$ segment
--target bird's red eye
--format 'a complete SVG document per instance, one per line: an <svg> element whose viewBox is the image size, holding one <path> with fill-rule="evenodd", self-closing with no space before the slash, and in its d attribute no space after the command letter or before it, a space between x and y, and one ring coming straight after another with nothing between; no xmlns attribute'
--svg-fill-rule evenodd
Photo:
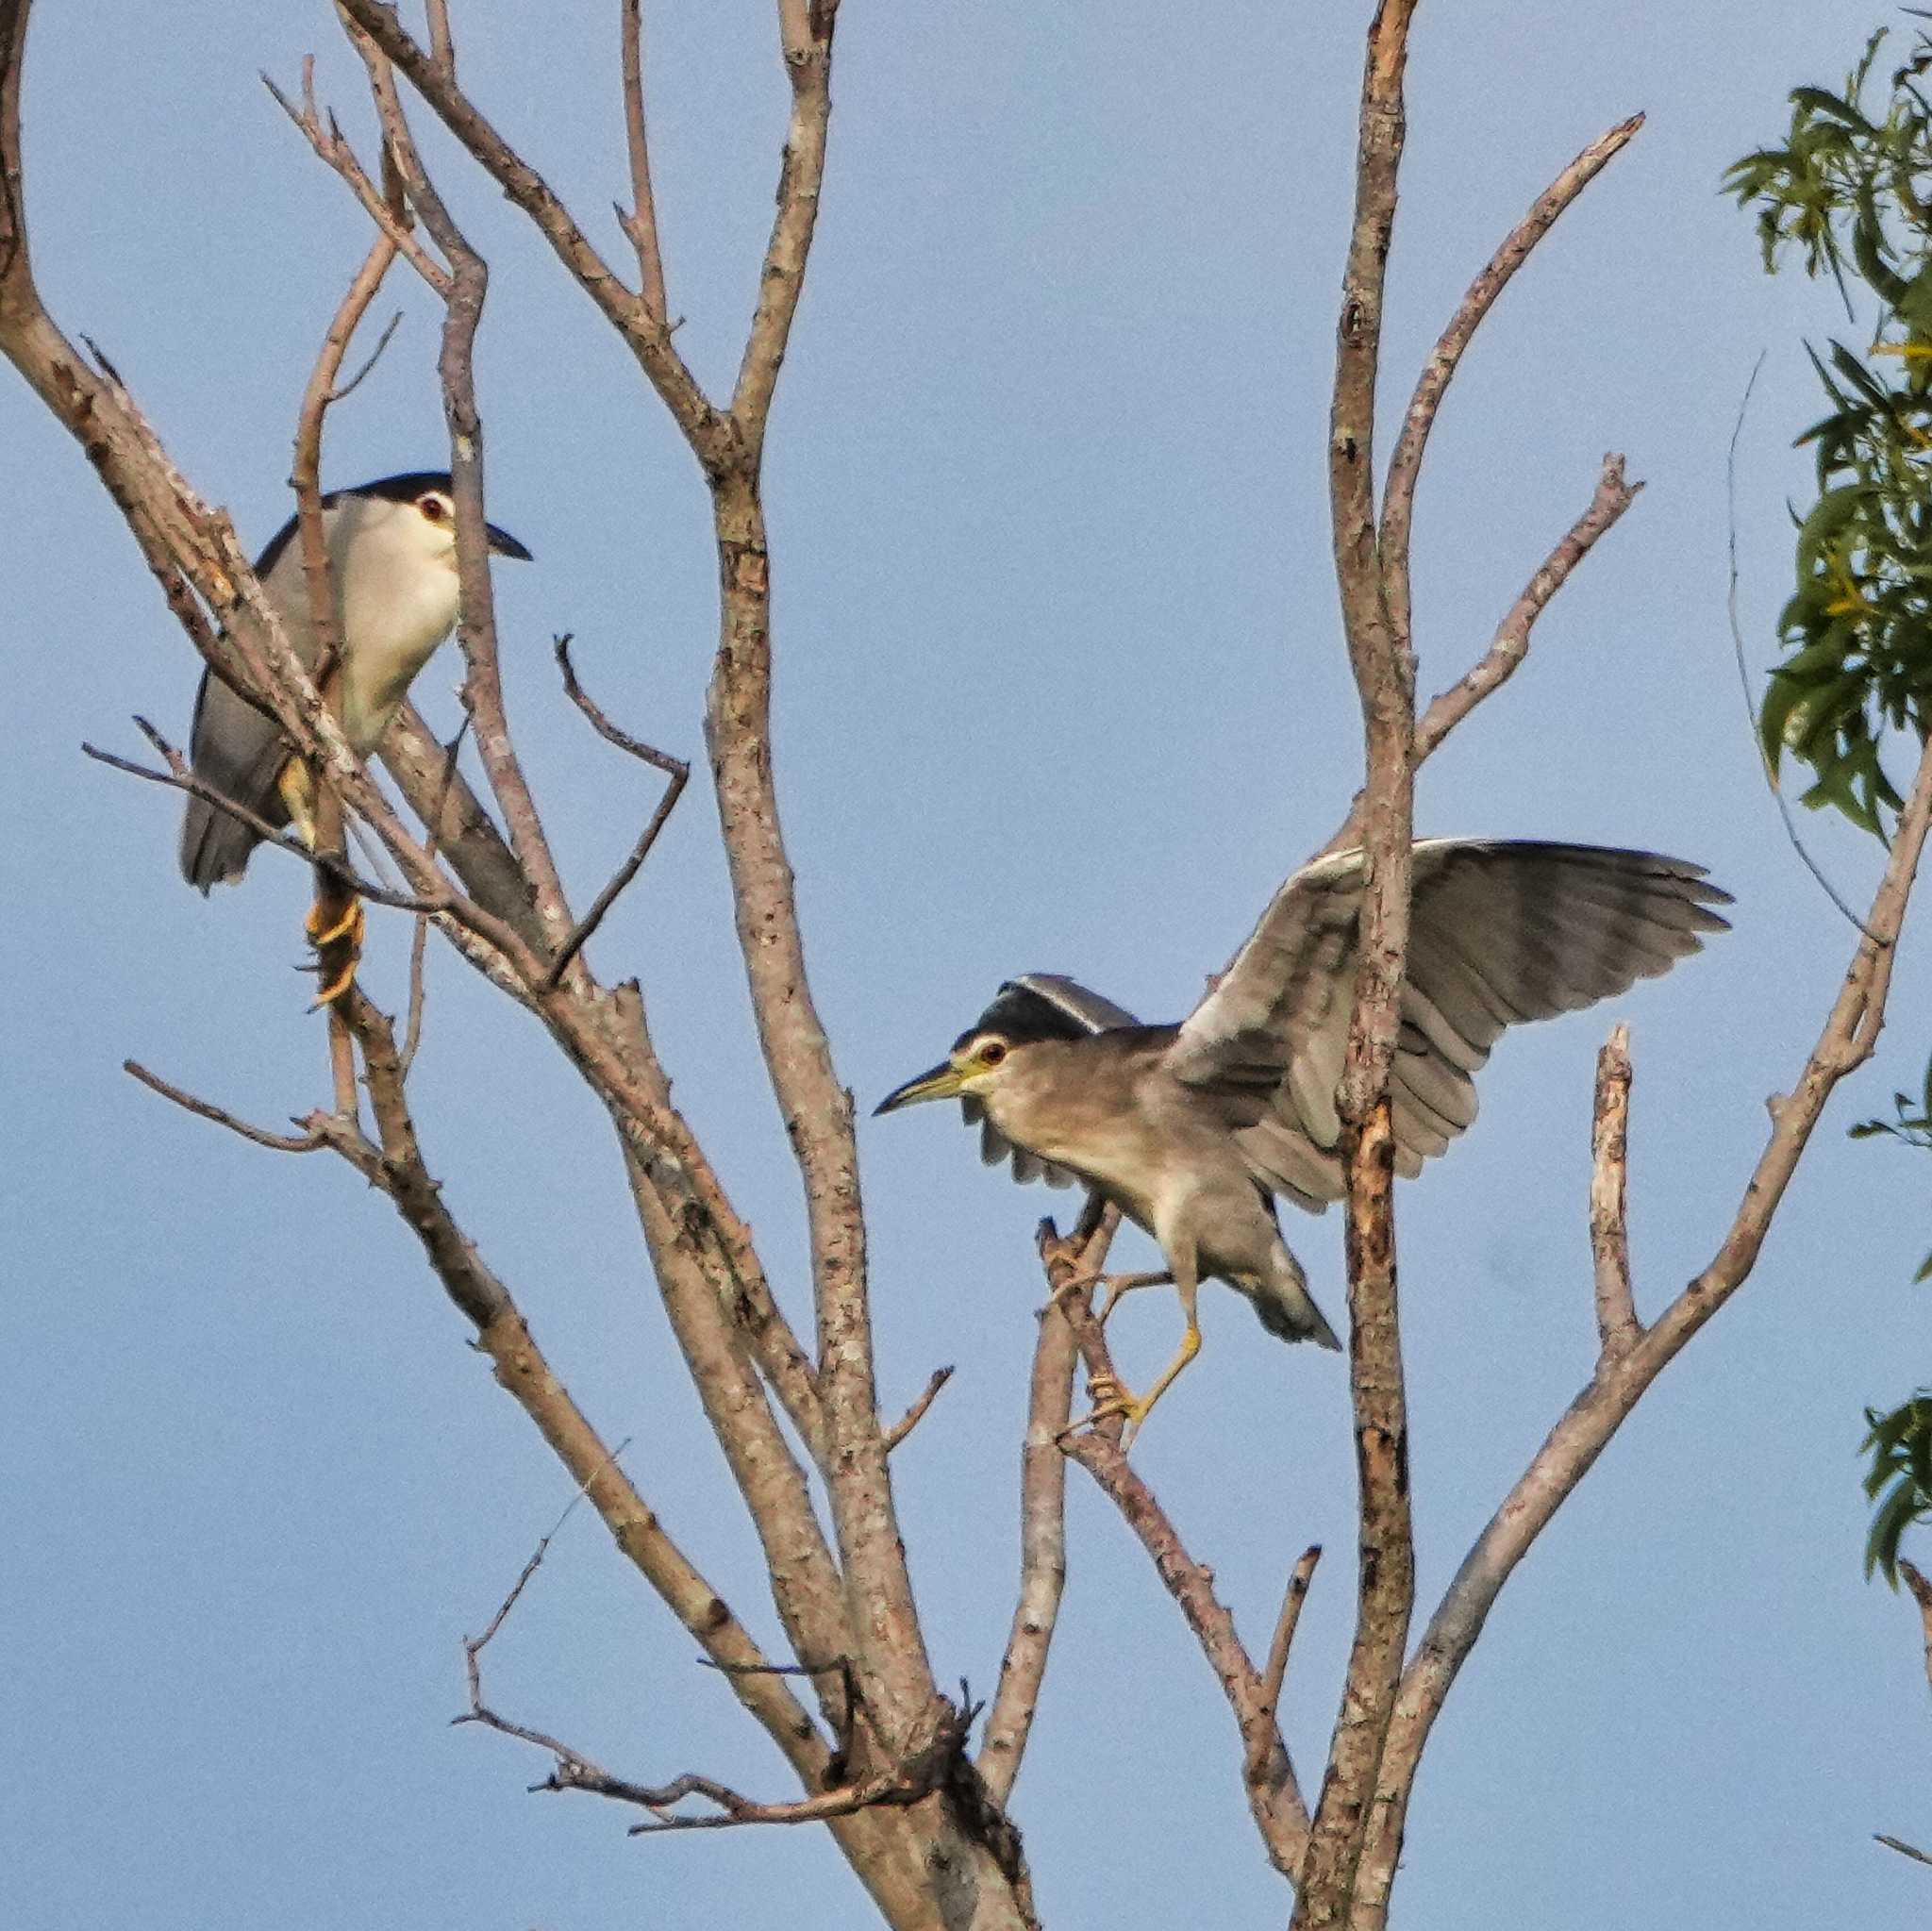
<svg viewBox="0 0 1932 1931"><path fill-rule="evenodd" d="M449 505L446 499L439 494L431 492L418 499L417 507L421 514L433 524L443 521L449 512Z"/></svg>
<svg viewBox="0 0 1932 1931"><path fill-rule="evenodd" d="M990 1040L981 1047L978 1057L982 1064L990 1067L999 1065L1007 1056L1008 1050L1006 1045L996 1040Z"/></svg>

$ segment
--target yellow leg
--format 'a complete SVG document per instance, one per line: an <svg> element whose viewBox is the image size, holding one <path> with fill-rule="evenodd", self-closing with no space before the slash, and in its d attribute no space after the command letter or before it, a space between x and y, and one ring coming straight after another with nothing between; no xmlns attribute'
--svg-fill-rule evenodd
<svg viewBox="0 0 1932 1931"><path fill-rule="evenodd" d="M318 956L315 969L325 982L311 1008L332 1006L353 984L362 950L366 921L360 899L324 882L318 874L318 894L304 923L308 942ZM299 836L313 852L317 840L316 789L311 774L302 758L291 758L283 766L276 788Z"/></svg>
<svg viewBox="0 0 1932 1931"><path fill-rule="evenodd" d="M291 758L284 766L277 781L277 790L298 835L310 850L314 849L316 838L315 789L307 766L301 758Z"/></svg>
<svg viewBox="0 0 1932 1931"><path fill-rule="evenodd" d="M1117 1416L1125 1419L1120 1445L1125 1449L1160 1398L1199 1353L1202 1342L1196 1312L1197 1280L1175 1278L1187 1322L1181 1344L1174 1359L1144 1396L1134 1397L1116 1377L1101 1377L1089 1385L1096 1402L1091 1411L1058 1433L1061 1440L1078 1430ZM1135 1286L1153 1283L1136 1279Z"/></svg>
<svg viewBox="0 0 1932 1931"><path fill-rule="evenodd" d="M319 950L345 940L351 947L359 952L366 923L361 901L351 894L345 904L339 900L318 898L306 917L305 927L310 945ZM325 920L332 921L324 927Z"/></svg>
<svg viewBox="0 0 1932 1931"><path fill-rule="evenodd" d="M1174 1359L1147 1393L1137 1401L1129 1401L1120 1411L1126 1417L1122 1438L1123 1449L1128 1445L1158 1402L1201 1350L1201 1337L1195 1311L1193 1290L1182 1292L1187 1323L1181 1344Z"/></svg>
<svg viewBox="0 0 1932 1931"><path fill-rule="evenodd" d="M352 896L344 908L333 902L318 899L307 917L306 927L318 957L317 969L327 980L317 994L312 1009L332 1005L354 982L360 957L366 921L361 901ZM326 918L332 920L325 930L317 929Z"/></svg>

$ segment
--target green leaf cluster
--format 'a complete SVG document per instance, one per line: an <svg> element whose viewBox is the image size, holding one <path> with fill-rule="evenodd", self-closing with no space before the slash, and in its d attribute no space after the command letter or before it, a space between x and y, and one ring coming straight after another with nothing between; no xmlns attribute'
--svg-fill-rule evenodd
<svg viewBox="0 0 1932 1931"><path fill-rule="evenodd" d="M1865 1574L1879 1571L1895 1589L1901 1540L1907 1527L1932 1519L1932 1393L1923 1390L1889 1414L1867 1408L1868 1434L1860 1450L1871 1455L1871 1466L1863 1481L1866 1496L1876 1503L1865 1551Z"/></svg>
<svg viewBox="0 0 1932 1931"><path fill-rule="evenodd" d="M1724 185L1742 206L1753 207L1768 271L1790 246L1801 252L1807 275L1831 274L1855 322L1855 287L1876 298L1877 321L1868 347L1834 341L1811 358L1830 410L1798 440L1816 451L1818 500L1797 512L1796 589L1778 618L1784 650L1759 714L1760 741L1774 781L1787 753L1813 773L1804 803L1834 808L1883 838L1881 812L1901 803L1879 760L1888 732L1910 732L1916 746L1932 728L1932 107L1924 83L1932 64L1932 39L1920 32L1908 61L1892 73L1881 105L1866 103L1885 32L1874 34L1840 94L1819 87L1796 88L1786 142L1748 154L1727 171Z"/></svg>

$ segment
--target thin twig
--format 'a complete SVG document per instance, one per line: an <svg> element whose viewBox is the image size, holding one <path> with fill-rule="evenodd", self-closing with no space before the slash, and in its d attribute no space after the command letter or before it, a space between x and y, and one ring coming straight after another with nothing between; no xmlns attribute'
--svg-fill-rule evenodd
<svg viewBox="0 0 1932 1931"><path fill-rule="evenodd" d="M1632 1077L1627 1024L1617 1024L1597 1057L1592 1117L1592 1176L1590 1190L1589 1230L1593 1258L1596 1319L1601 1346L1606 1355L1623 1355L1641 1339L1643 1331L1635 1312L1629 1265L1626 1190L1628 1106Z"/></svg>
<svg viewBox="0 0 1932 1931"><path fill-rule="evenodd" d="M146 720L137 716L133 720L175 770L158 772L83 741L80 748L84 756L131 776L185 791L233 816L258 834L262 845L283 851L306 866L313 867L315 859L306 847L251 809L225 796L190 771L178 753ZM337 860L347 885L357 895L392 908L433 916L456 910L455 901L420 897L389 889L351 870L342 860Z"/></svg>
<svg viewBox="0 0 1932 1931"><path fill-rule="evenodd" d="M1474 335L1508 281L1557 219L1605 166L1634 138L1645 120L1641 112L1620 123L1585 147L1536 201L1474 279L1425 362L1407 411L1391 462L1382 506L1380 546L1387 562L1391 616L1399 635L1407 641L1410 626L1407 558L1415 491L1428 438L1444 394Z"/></svg>
<svg viewBox="0 0 1932 1931"><path fill-rule="evenodd" d="M660 325L668 322L668 304L649 168L642 63L641 0L621 0L621 66L633 206L628 213L619 209L620 222L637 252L640 266L641 297L646 312Z"/></svg>
<svg viewBox="0 0 1932 1931"><path fill-rule="evenodd" d="M404 312L399 309L392 314L381 332L375 345L363 362L347 381L329 391L327 399L331 405L344 400L365 380L375 368L394 336L404 318Z"/></svg>
<svg viewBox="0 0 1932 1931"><path fill-rule="evenodd" d="M1884 1833L1874 1833L1874 1840L1916 1861L1932 1866L1932 1856L1907 1842Z"/></svg>
<svg viewBox="0 0 1932 1931"><path fill-rule="evenodd" d="M473 1718L481 1716L480 1653L494 1638L532 1577L542 1563L550 1546L580 1502L585 1499L591 1481L606 1465L616 1465L634 1439L629 1436L610 1449L606 1458L586 1473L548 1532L539 1541L480 1637L463 1639L466 1676ZM467 1719L458 1716L453 1723L461 1723Z"/></svg>
<svg viewBox="0 0 1932 1931"><path fill-rule="evenodd" d="M632 850L558 950L542 982L545 990L553 989L644 862L689 780L689 764L651 746L617 727L582 689L570 659L568 633L554 640L554 650L569 696L607 741L667 774L669 782L655 810Z"/></svg>
<svg viewBox="0 0 1932 1931"><path fill-rule="evenodd" d="M407 1079L420 1045L425 1001L426 943L429 920L419 913L411 940L405 1040L399 1056L402 1074ZM441 827L451 789L456 779L460 748L471 724L466 712L446 747L441 783L433 807L425 822L426 837L425 849L432 859L437 856Z"/></svg>
<svg viewBox="0 0 1932 1931"><path fill-rule="evenodd" d="M312 63L305 62L305 103L299 108L265 72L259 75L264 86L318 157L346 183L367 214L402 253L428 287L446 299L453 284L449 271L431 257L410 229L407 212L398 213L363 167L331 115L325 123L315 106L309 78Z"/></svg>
<svg viewBox="0 0 1932 1931"><path fill-rule="evenodd" d="M689 775L688 763L655 748L618 726L584 690L576 674L569 651L574 639L567 633L553 639L553 650L562 676L566 694L597 731L610 744L675 778Z"/></svg>
<svg viewBox="0 0 1932 1931"><path fill-rule="evenodd" d="M953 1376L955 1370L949 1363L934 1371L924 1388L899 1421L885 1433L884 1441L888 1454L895 1449L918 1424L940 1391Z"/></svg>
<svg viewBox="0 0 1932 1931"><path fill-rule="evenodd" d="M124 1071L144 1086L195 1116L225 1127L250 1142L278 1152L300 1154L315 1151L328 1144L326 1139L313 1130L297 1136L281 1135L253 1124L221 1107L175 1086L130 1058L123 1061Z"/></svg>
<svg viewBox="0 0 1932 1931"><path fill-rule="evenodd" d="M1283 1690L1292 1643L1304 1602L1311 1585L1312 1576L1323 1552L1320 1544L1310 1544L1297 1561L1286 1590L1262 1675L1262 1706L1271 1719L1278 1720L1278 1706Z"/></svg>

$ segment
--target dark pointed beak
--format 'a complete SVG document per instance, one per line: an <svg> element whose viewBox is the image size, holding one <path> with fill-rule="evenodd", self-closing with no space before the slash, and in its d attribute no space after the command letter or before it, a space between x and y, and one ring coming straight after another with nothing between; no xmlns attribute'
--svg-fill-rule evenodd
<svg viewBox="0 0 1932 1931"><path fill-rule="evenodd" d="M898 1088L883 1099L874 1110L875 1117L919 1102L947 1098L959 1093L962 1074L948 1061L937 1065Z"/></svg>
<svg viewBox="0 0 1932 1931"><path fill-rule="evenodd" d="M494 553L519 560L534 560L528 549L509 533L491 524L486 524L486 533L490 549Z"/></svg>

